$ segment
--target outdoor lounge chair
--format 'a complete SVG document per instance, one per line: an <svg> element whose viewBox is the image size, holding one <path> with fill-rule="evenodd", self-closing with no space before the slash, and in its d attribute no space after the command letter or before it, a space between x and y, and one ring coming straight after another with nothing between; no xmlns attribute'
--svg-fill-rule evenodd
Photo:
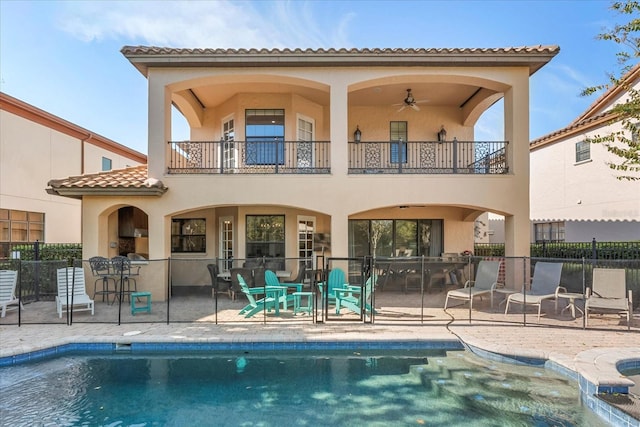
<svg viewBox="0 0 640 427"><path fill-rule="evenodd" d="M245 318L251 317L257 313L264 311L269 311L273 310L277 313L279 313L279 309L278 305L281 298L281 294L286 293L286 288L281 288L277 291L275 288L271 289L274 292L272 293L265 287L259 287L249 288L249 287L241 274L237 274L237 279L241 290L245 295L249 302L238 314L245 314ZM256 300L255 296L260 294L264 294L264 297Z"/></svg>
<svg viewBox="0 0 640 427"><path fill-rule="evenodd" d="M336 314L340 314L341 309L344 308L348 309L359 315L363 313L362 309L364 306L365 312L371 313L375 311L371 304L373 292L377 282L377 275L373 274L366 280L364 287L356 286L348 286L344 288L338 288L334 289L336 297Z"/></svg>
<svg viewBox="0 0 640 427"><path fill-rule="evenodd" d="M80 267L69 267L57 269L57 283L58 293L55 299L56 303L57 313L61 319L63 310L69 308L73 311L91 311L91 315L94 315L94 301L90 298L86 292L84 269Z"/></svg>
<svg viewBox="0 0 640 427"><path fill-rule="evenodd" d="M470 302L470 308L473 309L473 301L476 296L481 297L488 294L490 297L491 308L493 308L493 295L495 290L498 285L498 278L501 261L486 261L484 260L479 263L475 280L467 280L464 285L464 288L452 290L447 293L444 309L447 309L449 299L458 299Z"/></svg>
<svg viewBox="0 0 640 427"><path fill-rule="evenodd" d="M626 314L628 329L630 327L632 312L632 290L626 290L626 273L624 269L613 269L593 268L593 281L592 288L587 288L585 307L585 327L588 322L589 315L595 312L602 313Z"/></svg>
<svg viewBox="0 0 640 427"><path fill-rule="evenodd" d="M17 285L18 271L12 270L0 270L0 301L1 313L0 317L5 317L8 306L16 306L10 309L15 309L19 305L20 309L25 309L21 301L16 297L15 293L16 285Z"/></svg>
<svg viewBox="0 0 640 427"><path fill-rule="evenodd" d="M523 289L523 292L510 294L506 299L505 316L508 312L510 303L515 303L520 304L526 307L530 305L538 307L538 323L540 319L542 301L556 299L556 312L557 310L557 295L561 292L566 292L566 288L560 286L561 275L563 263L537 262L534 269L534 273L531 284L530 290Z"/></svg>

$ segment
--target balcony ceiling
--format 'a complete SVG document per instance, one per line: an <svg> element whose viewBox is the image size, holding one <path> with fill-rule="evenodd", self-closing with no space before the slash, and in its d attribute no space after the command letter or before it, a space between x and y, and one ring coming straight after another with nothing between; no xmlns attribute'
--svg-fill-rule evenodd
<svg viewBox="0 0 640 427"><path fill-rule="evenodd" d="M411 88L413 96L420 106L460 107L478 91L478 87L469 85L446 83L395 83L370 87L350 92L348 100L349 104L355 106L400 107L407 94L407 89ZM314 88L289 84L259 82L261 83L233 83L221 85L212 85L193 88L191 90L205 108L214 108L238 94L286 94L293 93L320 105L329 105L330 97L328 92Z"/></svg>

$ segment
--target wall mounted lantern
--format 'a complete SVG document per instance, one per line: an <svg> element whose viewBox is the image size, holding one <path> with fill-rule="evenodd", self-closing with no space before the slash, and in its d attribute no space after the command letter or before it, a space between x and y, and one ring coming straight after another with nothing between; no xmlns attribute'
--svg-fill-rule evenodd
<svg viewBox="0 0 640 427"><path fill-rule="evenodd" d="M361 142L361 136L362 134L360 130L358 124L354 133L354 141L357 143Z"/></svg>
<svg viewBox="0 0 640 427"><path fill-rule="evenodd" d="M447 133L442 124L440 131L437 133L438 141L441 142L446 141L446 135Z"/></svg>

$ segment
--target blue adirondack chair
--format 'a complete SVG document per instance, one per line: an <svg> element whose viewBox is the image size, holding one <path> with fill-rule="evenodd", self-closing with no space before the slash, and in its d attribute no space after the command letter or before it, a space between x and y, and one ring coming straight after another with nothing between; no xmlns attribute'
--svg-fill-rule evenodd
<svg viewBox="0 0 640 427"><path fill-rule="evenodd" d="M265 310L269 312L273 310L279 315L279 292L270 293L266 288L249 288L243 277L237 273L237 277L241 290L247 298L249 302L238 314L245 314L245 318L248 318L256 314ZM256 300L255 295L264 294L264 297Z"/></svg>
<svg viewBox="0 0 640 427"><path fill-rule="evenodd" d="M264 274L266 286L269 288L279 288L283 290L279 298L279 303L283 304L283 309L287 309L287 303L293 300L293 295L288 293L287 292L287 287L294 287L296 292L302 291L303 283L284 283L280 282L276 274L271 270L266 270Z"/></svg>
<svg viewBox="0 0 640 427"><path fill-rule="evenodd" d="M345 278L345 274L343 270L339 268L333 268L329 273L326 285L322 282L318 283L318 288L325 301L329 304L336 304L336 296L335 289L344 289L347 285Z"/></svg>
<svg viewBox="0 0 640 427"><path fill-rule="evenodd" d="M334 289L336 297L336 314L340 314L341 309L344 308L348 309L359 315L362 315L362 307L367 313L375 312L371 304L373 290L377 282L377 275L373 274L368 278L363 287L357 286L347 286L343 288L338 288Z"/></svg>

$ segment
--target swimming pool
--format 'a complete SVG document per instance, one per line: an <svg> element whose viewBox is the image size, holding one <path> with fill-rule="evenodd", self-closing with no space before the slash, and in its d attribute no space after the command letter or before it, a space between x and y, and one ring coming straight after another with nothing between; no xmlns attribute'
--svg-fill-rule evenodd
<svg viewBox="0 0 640 427"><path fill-rule="evenodd" d="M0 368L0 418L4 425L19 426L49 425L164 426L277 426L286 425L379 426L400 425L547 426L606 426L594 413L581 405L577 383L541 367L506 364L484 360L465 350L437 349L402 349L390 350L366 349L299 351L288 350L230 351L130 351L127 347L108 352L98 351L82 354L69 353L55 358Z"/></svg>

